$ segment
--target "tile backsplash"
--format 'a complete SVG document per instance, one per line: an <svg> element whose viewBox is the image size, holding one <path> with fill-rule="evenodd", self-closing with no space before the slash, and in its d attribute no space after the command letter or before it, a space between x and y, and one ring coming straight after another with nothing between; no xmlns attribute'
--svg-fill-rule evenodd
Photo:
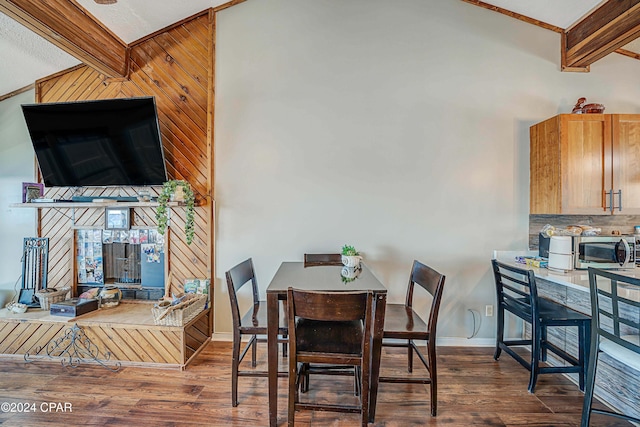
<svg viewBox="0 0 640 427"><path fill-rule="evenodd" d="M588 225L594 227L598 227L602 229L602 235L609 235L618 230L621 234L634 234L634 225L640 225L640 215L545 215L538 214L534 215L529 215L529 249L538 249L539 232L547 223L558 228L563 228L569 225Z"/></svg>

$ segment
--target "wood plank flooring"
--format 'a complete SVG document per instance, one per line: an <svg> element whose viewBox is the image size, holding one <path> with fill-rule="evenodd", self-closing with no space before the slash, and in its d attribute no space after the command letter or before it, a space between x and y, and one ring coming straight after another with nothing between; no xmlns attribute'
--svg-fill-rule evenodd
<svg viewBox="0 0 640 427"><path fill-rule="evenodd" d="M0 358L0 403L27 404L28 412L0 412L0 423L3 427L74 426L263 426L268 425L267 379L243 377L239 379L239 407L233 408L230 403L230 342L210 342L185 371L127 367L114 374L99 366L83 365L75 369L40 360L27 364L20 360ZM428 391L423 385L381 384L375 426L579 426L583 395L573 383L561 375L542 375L533 395L527 392L528 372L510 357L502 357L498 363L492 359L493 348L440 347L438 351L439 397L437 418L429 416ZM339 377L313 376L308 398L327 401L352 399L353 379ZM302 411L296 414L296 426L359 426L359 416L354 414ZM390 375L404 371L406 357L402 349L383 349L383 374ZM286 425L286 379L280 379L279 424ZM594 414L592 426L630 426L630 424ZM261 346L258 369L266 369L265 349Z"/></svg>

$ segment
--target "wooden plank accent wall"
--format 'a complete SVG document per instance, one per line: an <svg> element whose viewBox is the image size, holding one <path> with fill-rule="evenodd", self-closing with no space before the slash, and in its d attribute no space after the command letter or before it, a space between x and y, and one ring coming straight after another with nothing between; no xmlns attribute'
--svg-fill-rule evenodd
<svg viewBox="0 0 640 427"><path fill-rule="evenodd" d="M111 79L87 66L81 65L36 82L36 102L55 102L148 96L155 96L169 179L186 179L195 191L198 205L195 215L195 236L192 244L187 246L184 232L185 210L180 207L172 209L168 262L171 273L171 292L178 292L184 279L190 277L213 278L213 152L213 100L214 12L209 10L157 33L129 47L129 79ZM74 261L73 246L74 226L103 227L103 209L41 209L39 229L40 235L50 237L50 267L49 286L60 287L76 282L71 269ZM132 219L133 225L155 226L155 208L135 208ZM85 190L82 195L136 195L136 188L99 188ZM46 191L47 198L72 198L74 188L53 188Z"/></svg>

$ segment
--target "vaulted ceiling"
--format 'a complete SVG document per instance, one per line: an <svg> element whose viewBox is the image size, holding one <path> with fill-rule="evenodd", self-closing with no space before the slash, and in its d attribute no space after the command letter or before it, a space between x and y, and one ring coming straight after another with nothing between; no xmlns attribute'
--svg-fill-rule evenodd
<svg viewBox="0 0 640 427"><path fill-rule="evenodd" d="M462 0L469 3L560 33L560 65L562 71L588 72L591 64L611 53L622 54L640 60L634 41L640 36L640 0L610 0L606 1L584 0L564 0L560 2L550 0L531 2L519 0L493 0L489 3L478 0Z"/></svg>
<svg viewBox="0 0 640 427"><path fill-rule="evenodd" d="M126 51L129 44L135 41L205 9L240 3L246 0L192 0L186 1L164 0L49 0L45 2L30 0L0 0L0 49L3 54L3 63L0 67L0 100L30 85L36 80L83 62L92 66L108 76L126 76ZM508 19L517 19L560 33L559 54L559 70L588 72L591 64L609 54L622 54L638 60L640 56L640 41L635 41L640 35L640 0L491 0L487 2L476 0L460 0L469 4L468 13L478 12L471 7L480 7L492 13L501 13Z"/></svg>
<svg viewBox="0 0 640 427"><path fill-rule="evenodd" d="M85 49L90 56L96 56L95 60L103 61L104 52L93 50L96 46L94 42L105 43L106 33L113 34L113 45L120 43L125 46L143 37L204 10L217 7L230 0L190 0L186 1L164 0L121 0L112 4L99 4L102 0L49 0L45 1L27 0L0 0L0 50L3 60L0 70L0 98L29 85L33 84L36 80L84 62L91 64L85 55L77 54L79 50ZM40 31L34 31L26 21L32 21L31 26L36 25L42 27ZM94 31L102 32L103 38L95 38ZM91 17L98 25L87 23ZM64 43L77 46L59 47Z"/></svg>

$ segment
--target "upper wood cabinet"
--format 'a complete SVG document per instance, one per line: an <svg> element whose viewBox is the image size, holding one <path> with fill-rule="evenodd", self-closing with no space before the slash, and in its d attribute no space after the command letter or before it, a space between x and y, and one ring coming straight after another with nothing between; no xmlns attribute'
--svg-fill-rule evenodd
<svg viewBox="0 0 640 427"><path fill-rule="evenodd" d="M530 127L530 214L640 214L640 114L562 114Z"/></svg>

